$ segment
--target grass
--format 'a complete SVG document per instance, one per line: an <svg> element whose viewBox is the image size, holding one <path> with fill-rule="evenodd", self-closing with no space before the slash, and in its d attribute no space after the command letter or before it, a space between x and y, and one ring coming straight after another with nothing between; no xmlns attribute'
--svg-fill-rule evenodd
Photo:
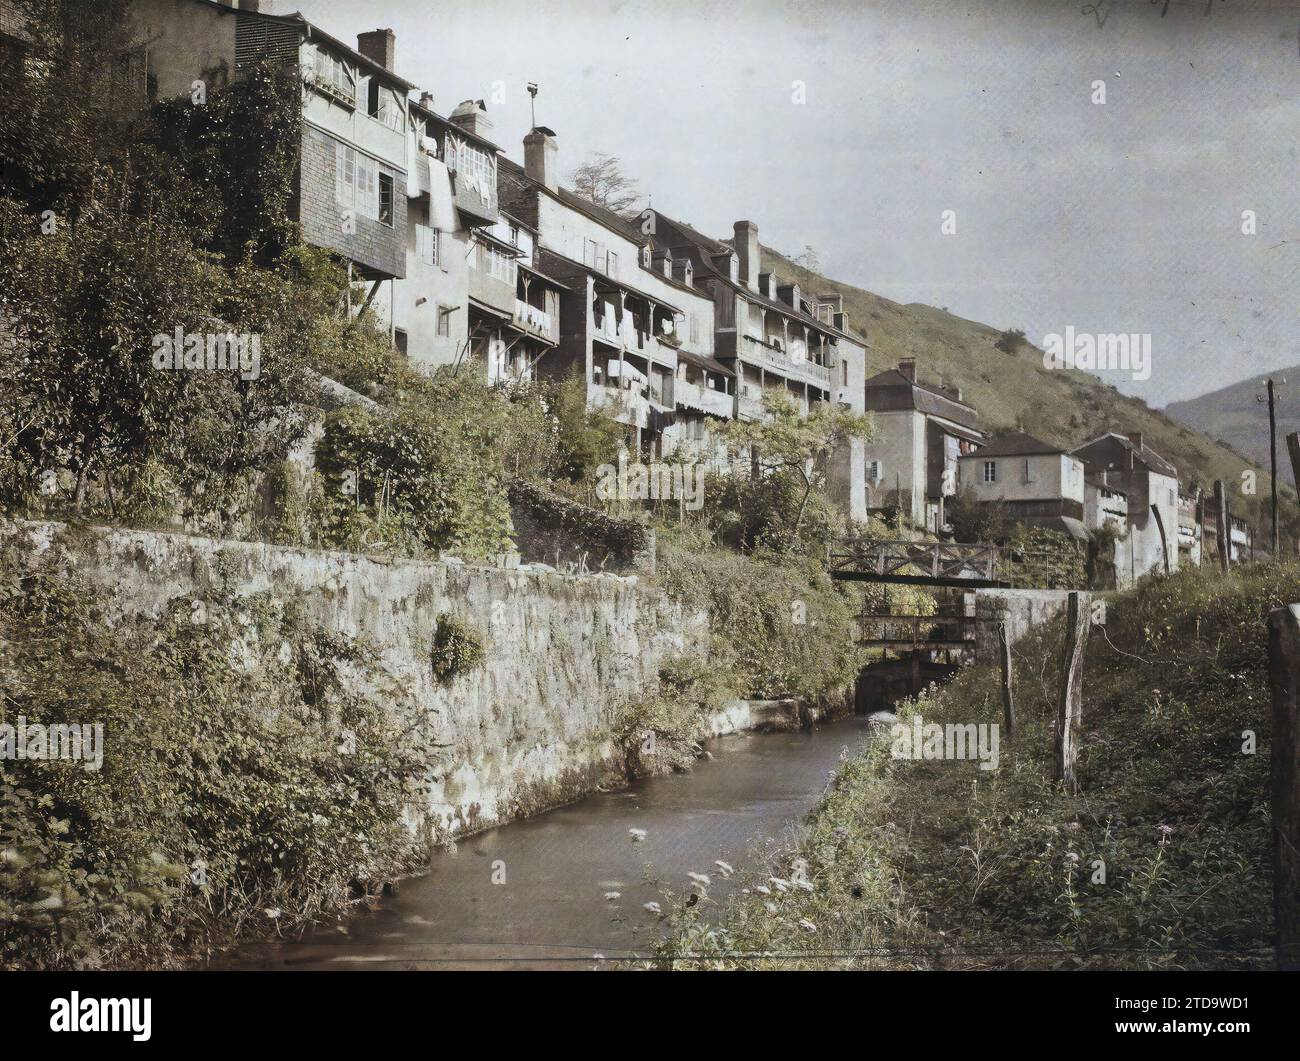
<svg viewBox="0 0 1300 1061"><path fill-rule="evenodd" d="M1058 620L1015 647L1020 730L1013 744L1003 741L999 769L982 772L974 762L895 760L886 734L844 765L792 848L719 909L706 899L678 916L659 959L674 968L1231 968L1271 966L1272 901L1265 609L1300 597L1300 567L1264 564L1224 578L1202 569L1152 581L1110 600L1105 629L1095 628L1087 647L1080 756L1081 795L1070 797L1050 780L1050 735L1064 626ZM1000 722L1001 706L996 671L976 665L945 688L899 707L900 721L919 713L928 722ZM781 890L767 876L808 881ZM1255 754L1244 753L1248 731L1255 733Z"/></svg>

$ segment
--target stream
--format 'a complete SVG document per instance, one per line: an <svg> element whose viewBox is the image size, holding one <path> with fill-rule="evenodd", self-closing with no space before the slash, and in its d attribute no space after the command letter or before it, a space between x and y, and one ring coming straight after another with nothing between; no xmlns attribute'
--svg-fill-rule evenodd
<svg viewBox="0 0 1300 1061"><path fill-rule="evenodd" d="M575 803L474 835L435 855L427 873L402 881L398 893L371 910L315 928L300 939L246 944L217 963L222 968L295 969L594 968L609 960L651 955L661 917L643 907L650 901L668 908L667 890L681 897L691 887L690 872L709 875L708 900L720 904L735 887L743 869L757 867L778 852L819 799L842 757L855 751L868 734L868 719L858 716L795 733L729 735L705 744L714 757L697 760L690 772L640 780L623 791L593 794ZM737 872L727 880L714 861L726 861ZM634 839L633 830L645 830L643 840Z"/></svg>

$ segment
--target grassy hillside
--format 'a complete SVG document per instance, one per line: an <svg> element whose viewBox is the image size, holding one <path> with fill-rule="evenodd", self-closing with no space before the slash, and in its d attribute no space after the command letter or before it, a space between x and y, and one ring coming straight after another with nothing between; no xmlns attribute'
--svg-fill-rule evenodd
<svg viewBox="0 0 1300 1061"><path fill-rule="evenodd" d="M1269 460L1267 406L1256 399L1266 393L1266 382L1270 375L1280 384L1284 378L1300 381L1300 366L1291 369L1253 377L1187 401L1170 403L1165 410L1169 416L1211 438L1221 440L1266 468ZM1278 392L1278 420L1279 470L1283 482L1293 482L1284 441L1285 434L1300 430L1300 402L1288 398L1288 389L1281 385Z"/></svg>
<svg viewBox="0 0 1300 1061"><path fill-rule="evenodd" d="M1257 495L1233 501L1233 512L1248 510L1251 524L1260 527L1263 501L1269 494L1267 462L1258 467L1231 447L1184 424L1084 372L1044 369L1041 350L1026 343L1011 355L995 347L1000 331L926 305L899 303L803 269L772 249L763 247L763 268L797 281L803 289L816 294L842 294L849 325L869 342L867 375L896 365L901 357L916 357L920 381L962 388L963 398L975 406L986 429L1019 429L1060 446L1075 447L1107 431L1142 431L1149 446L1176 466L1185 485L1200 483L1208 489L1216 477L1235 484L1246 467L1257 467ZM1300 515L1291 504L1283 512L1300 524ZM1285 475L1284 492L1294 497Z"/></svg>
<svg viewBox="0 0 1300 1061"><path fill-rule="evenodd" d="M1234 968L1272 965L1269 709L1263 611L1296 598L1300 577L1296 564L1242 567L1226 578L1206 568L1182 571L1115 598L1085 647L1079 796L1068 796L1051 779L1051 740L1065 623L1059 619L1015 646L1018 731L1013 742L1002 736L996 769L982 770L976 762L892 757L894 736L887 727L858 755L841 766L819 808L785 854L745 879L719 917L707 895L687 908L681 896L666 897L663 908L678 911L660 957L677 968L824 968L830 964L852 968ZM1001 724L1002 708L997 669L982 665L965 669L950 685L896 709L903 723Z"/></svg>

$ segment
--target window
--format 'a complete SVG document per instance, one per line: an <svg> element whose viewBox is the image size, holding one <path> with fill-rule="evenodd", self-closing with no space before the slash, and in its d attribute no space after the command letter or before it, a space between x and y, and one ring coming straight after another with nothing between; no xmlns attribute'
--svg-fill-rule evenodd
<svg viewBox="0 0 1300 1061"><path fill-rule="evenodd" d="M456 173L463 183L477 194L482 201L492 206L496 206L496 172L494 155L483 148L448 135L445 150L445 161L448 169Z"/></svg>
<svg viewBox="0 0 1300 1061"><path fill-rule="evenodd" d="M390 88L381 84L376 78L372 77L368 79L368 115L395 131L403 132L404 120L404 108L403 103Z"/></svg>
<svg viewBox="0 0 1300 1061"><path fill-rule="evenodd" d="M513 245L517 247L519 246L519 239L520 231L518 225L511 224L509 227L509 242Z"/></svg>
<svg viewBox="0 0 1300 1061"><path fill-rule="evenodd" d="M342 144L336 143L335 194L336 200L341 206L353 208L357 214L375 220L379 220L379 173L377 163L372 159ZM384 175L388 178L390 213L392 204L392 175ZM391 215L386 224L392 224Z"/></svg>
<svg viewBox="0 0 1300 1061"><path fill-rule="evenodd" d="M867 466L867 478L869 481L878 482L883 479L883 469L882 462L878 460L870 460Z"/></svg>
<svg viewBox="0 0 1300 1061"><path fill-rule="evenodd" d="M641 250L641 263L643 267L650 268L651 264L651 252L649 246L643 246Z"/></svg>
<svg viewBox="0 0 1300 1061"><path fill-rule="evenodd" d="M450 337L450 316L454 309L439 305L438 310L437 335L441 337Z"/></svg>
<svg viewBox="0 0 1300 1061"><path fill-rule="evenodd" d="M848 375L848 367L847 359L841 363L842 371L842 385L847 386L849 382Z"/></svg>
<svg viewBox="0 0 1300 1061"><path fill-rule="evenodd" d="M392 228L394 224L394 190L393 175L385 173L378 173L378 189L379 193L378 206L378 214L377 221Z"/></svg>
<svg viewBox="0 0 1300 1061"><path fill-rule="evenodd" d="M1024 461L1024 483L1033 483L1035 479L1032 469L1032 461L1028 457Z"/></svg>
<svg viewBox="0 0 1300 1061"><path fill-rule="evenodd" d="M997 481L997 466L995 461L985 460L983 468L983 481L987 483L992 483Z"/></svg>
<svg viewBox="0 0 1300 1061"><path fill-rule="evenodd" d="M603 263L604 250L604 246L596 241L589 239L584 239L584 264L591 268L596 269L600 268Z"/></svg>
<svg viewBox="0 0 1300 1061"><path fill-rule="evenodd" d="M417 259L427 266L440 266L439 254L440 250L439 232L428 225L416 224Z"/></svg>
<svg viewBox="0 0 1300 1061"><path fill-rule="evenodd" d="M407 356L408 350L408 337L407 332L403 329L394 329L393 337L394 345L397 350L403 357Z"/></svg>
<svg viewBox="0 0 1300 1061"><path fill-rule="evenodd" d="M351 103L355 103L355 79L347 65L335 56L317 48L314 58L312 73L314 82L319 86Z"/></svg>
<svg viewBox="0 0 1300 1061"><path fill-rule="evenodd" d="M618 261L618 255L610 250L607 254L605 271L608 275L612 276L617 273Z"/></svg>
<svg viewBox="0 0 1300 1061"><path fill-rule="evenodd" d="M492 245L480 242L478 255L476 261L480 270L486 272L493 277L514 286L517 281L517 264L515 259L505 252Z"/></svg>

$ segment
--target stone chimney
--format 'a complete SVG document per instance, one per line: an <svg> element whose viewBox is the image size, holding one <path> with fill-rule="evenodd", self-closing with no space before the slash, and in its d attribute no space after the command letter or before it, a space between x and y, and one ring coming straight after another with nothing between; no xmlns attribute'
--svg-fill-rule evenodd
<svg viewBox="0 0 1300 1061"><path fill-rule="evenodd" d="M490 139L490 132L493 124L488 117L485 102L481 100L463 100L451 114L449 120L454 124L472 134L486 139Z"/></svg>
<svg viewBox="0 0 1300 1061"><path fill-rule="evenodd" d="M758 272L760 264L760 256L757 225L752 222L743 220L734 222L734 245L738 260L738 281L754 291L758 291Z"/></svg>
<svg viewBox="0 0 1300 1061"><path fill-rule="evenodd" d="M1128 432L1128 438L1140 455L1143 447L1143 432Z"/></svg>
<svg viewBox="0 0 1300 1061"><path fill-rule="evenodd" d="M434 102L434 97L429 91L422 91L420 97L420 105L426 109L431 111L435 111Z"/></svg>
<svg viewBox="0 0 1300 1061"><path fill-rule="evenodd" d="M390 71L394 70L395 44L395 35L391 29L378 29L357 35L358 50L361 54Z"/></svg>
<svg viewBox="0 0 1300 1061"><path fill-rule="evenodd" d="M545 186L550 192L558 191L558 146L555 133L547 127L535 127L524 137L525 171L528 176Z"/></svg>
<svg viewBox="0 0 1300 1061"><path fill-rule="evenodd" d="M899 361L898 371L912 383L916 382L916 358L904 358Z"/></svg>
<svg viewBox="0 0 1300 1061"><path fill-rule="evenodd" d="M264 13L268 14L272 13L272 0L239 0L238 6L240 10L256 13Z"/></svg>

